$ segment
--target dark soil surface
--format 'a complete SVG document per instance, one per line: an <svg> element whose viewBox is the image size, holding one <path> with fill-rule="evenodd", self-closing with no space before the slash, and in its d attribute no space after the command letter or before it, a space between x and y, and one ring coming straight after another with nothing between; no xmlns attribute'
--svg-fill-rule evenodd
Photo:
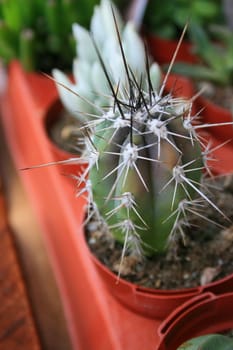
<svg viewBox="0 0 233 350"><path fill-rule="evenodd" d="M227 220L213 208L206 207L203 212L205 216L224 226L223 228L204 220L191 219L193 226L187 230L184 244L183 239L179 239L170 246L166 254L157 256L153 258L139 258L129 255L124 258L120 271L121 277L142 286L161 289L175 289L192 287L205 284L219 279L233 272L233 183L233 176L223 177L214 180L208 181L217 186L218 190L211 190L212 195L211 199L217 205L220 210L224 212L229 219ZM87 241L92 252L108 267L117 274L119 270L122 248L120 244L114 241L110 235L99 231L91 229L91 222L87 228Z"/></svg>

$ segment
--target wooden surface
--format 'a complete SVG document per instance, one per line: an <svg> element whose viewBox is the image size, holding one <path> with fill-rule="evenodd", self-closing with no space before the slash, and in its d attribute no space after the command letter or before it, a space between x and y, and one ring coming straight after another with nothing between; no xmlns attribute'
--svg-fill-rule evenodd
<svg viewBox="0 0 233 350"><path fill-rule="evenodd" d="M2 129L0 128L0 178L3 184L6 208L6 213L1 215L0 222L2 226L0 242L0 350L13 350L17 349L28 350L40 349L44 350L71 350L71 345L61 302L58 290L52 269L43 242L41 233L35 217L17 172L12 161ZM12 236L4 229L6 222L6 215L8 220ZM35 329L35 324L36 326L41 346L40 348ZM11 252L7 259L5 254L8 248ZM15 256L15 247L18 255L18 263Z"/></svg>
<svg viewBox="0 0 233 350"><path fill-rule="evenodd" d="M37 350L41 349L37 332L28 300L28 296L25 288L23 276L22 276L11 233L8 226L5 208L5 201L0 188L0 350L18 350L22 349L29 350Z"/></svg>

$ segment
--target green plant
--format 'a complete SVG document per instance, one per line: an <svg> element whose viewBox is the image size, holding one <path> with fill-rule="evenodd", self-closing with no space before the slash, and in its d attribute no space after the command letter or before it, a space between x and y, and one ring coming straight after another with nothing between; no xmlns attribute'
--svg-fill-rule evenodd
<svg viewBox="0 0 233 350"><path fill-rule="evenodd" d="M233 348L233 339L229 337L219 334L210 334L208 335L200 336L187 341L180 346L177 350L215 350L213 349L220 350L232 350Z"/></svg>
<svg viewBox="0 0 233 350"><path fill-rule="evenodd" d="M157 254L166 251L168 244L178 234L184 235L185 227L189 225L188 216L190 212L205 220L202 210L204 201L225 216L206 194L202 183L204 167L211 173L207 163L212 151L211 147L198 133L198 129L204 126L198 124L198 115L192 114L192 101L173 96L177 86L170 91L166 91L166 85L173 62L163 80L157 63L151 64L141 40L130 23L123 25L116 10L108 0L102 0L100 6L96 7L91 23L91 33L77 25L74 26L78 40L78 56L75 60L74 70L75 82L71 82L62 72L54 69L53 73L60 93L66 107L81 120L86 148L82 157L71 162L87 163L86 171L77 179L80 186L78 194L87 197L87 221L96 227L109 231L123 244L122 258L128 248L135 253ZM103 27L108 36L102 36Z"/></svg>
<svg viewBox="0 0 233 350"><path fill-rule="evenodd" d="M70 57L73 57L75 45L74 44L71 31L71 24L75 21L79 21L83 26L88 26L93 7L97 0L83 0L79 1L75 0L1 0L0 5L0 56L5 64L9 63L12 59L17 58L21 61L25 68L29 70L40 70L47 73L53 67L57 65L62 69L66 69L70 68Z"/></svg>
<svg viewBox="0 0 233 350"><path fill-rule="evenodd" d="M210 23L223 23L223 18L221 1L217 0L195 0L191 1L181 0L176 0L172 1L166 0L162 4L156 1L149 1L147 6L144 18L144 22L145 26L153 32L160 36L165 38L176 39L179 37L186 23L189 19L193 22L201 25L205 25L206 29Z"/></svg>
<svg viewBox="0 0 233 350"><path fill-rule="evenodd" d="M225 27L216 26L212 26L212 32L213 36L212 39L200 25L191 25L189 29L191 40L195 53L200 57L201 63L193 65L179 62L174 65L173 70L174 72L188 76L198 80L209 81L222 86L233 85L233 35L232 31Z"/></svg>

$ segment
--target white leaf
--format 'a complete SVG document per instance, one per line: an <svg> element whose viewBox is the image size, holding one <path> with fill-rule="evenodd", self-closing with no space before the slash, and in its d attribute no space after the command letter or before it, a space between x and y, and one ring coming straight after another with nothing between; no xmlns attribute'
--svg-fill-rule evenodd
<svg viewBox="0 0 233 350"><path fill-rule="evenodd" d="M159 89L161 85L161 79L162 77L161 70L158 64L154 62L151 66L150 69L150 77L151 81L154 91L159 91Z"/></svg>
<svg viewBox="0 0 233 350"><path fill-rule="evenodd" d="M71 83L71 82L68 78L64 73L57 69L53 69L52 72L53 77L56 81L56 85L61 100L66 109L74 116L78 118L82 123L86 119L84 115L77 112L81 111L87 113L91 111L92 111L92 109L90 105L83 99L78 96L79 95L86 98L90 99L90 96L86 93L82 91L79 91L77 86ZM78 95L74 94L77 93Z"/></svg>
<svg viewBox="0 0 233 350"><path fill-rule="evenodd" d="M97 60L97 57L96 52L94 47L89 33L86 29L75 23L72 27L73 33L73 35L76 41L76 48L77 56L82 60L86 60L90 62Z"/></svg>
<svg viewBox="0 0 233 350"><path fill-rule="evenodd" d="M73 62L73 73L75 81L79 89L84 91L87 90L91 90L92 85L91 84L91 75L92 63L91 65L88 61L84 61L79 59L75 59Z"/></svg>
<svg viewBox="0 0 233 350"><path fill-rule="evenodd" d="M131 68L138 79L140 79L142 74L145 72L145 52L143 43L141 39L137 33L133 24L134 23L128 22L125 27L123 34L122 41L123 39L123 46L126 58L128 64Z"/></svg>

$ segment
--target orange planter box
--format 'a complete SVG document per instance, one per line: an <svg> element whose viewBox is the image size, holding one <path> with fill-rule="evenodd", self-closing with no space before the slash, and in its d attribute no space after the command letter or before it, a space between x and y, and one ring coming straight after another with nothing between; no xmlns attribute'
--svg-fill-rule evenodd
<svg viewBox="0 0 233 350"><path fill-rule="evenodd" d="M8 88L1 101L2 119L8 145L34 211L38 219L59 288L70 334L74 349L96 350L143 349L151 350L155 348L158 338L156 330L161 321L154 319L146 318L127 309L110 294L100 278L91 259L90 254L83 237L82 223L84 215L84 205L83 200L75 197L75 186L71 180L59 172L59 167L53 166L25 171L19 170L22 168L53 161L54 155L44 127L44 119L48 109L57 101L57 92L52 81L40 75L31 73L25 73L17 61L10 66Z"/></svg>
<svg viewBox="0 0 233 350"><path fill-rule="evenodd" d="M176 300L176 292L166 293L158 292L152 306L143 304L143 298L139 298L140 310L152 307L160 309L160 302L167 303L170 298L172 302L167 309L156 316L149 309L146 315L141 312L137 312L130 307L125 306L121 299L115 297L109 290L101 278L91 256L83 236L83 220L85 212L85 204L83 198L75 198L75 185L71 177L64 176L63 171L59 166L51 166L23 171L19 169L58 160L60 155L55 153L45 129L45 122L48 112L57 102L58 98L55 86L52 80L38 74L24 72L17 61L10 66L8 87L1 103L3 125L10 150L36 216L40 225L44 240L54 271L61 295L69 331L74 349L97 350L155 350L159 340L159 335L157 330L162 320L172 309L191 297L203 291L202 290L184 291ZM227 288L233 288L233 279L227 279L223 288L213 287L214 291L221 293ZM138 294L143 295L144 291L137 289L137 295L133 293L131 302L132 306L137 302ZM117 292L121 287L113 281L111 287ZM80 172L80 166L75 164L72 168L72 172ZM128 293L129 289L125 288L124 292ZM64 159L64 154L60 156ZM152 290L150 295L152 299Z"/></svg>

